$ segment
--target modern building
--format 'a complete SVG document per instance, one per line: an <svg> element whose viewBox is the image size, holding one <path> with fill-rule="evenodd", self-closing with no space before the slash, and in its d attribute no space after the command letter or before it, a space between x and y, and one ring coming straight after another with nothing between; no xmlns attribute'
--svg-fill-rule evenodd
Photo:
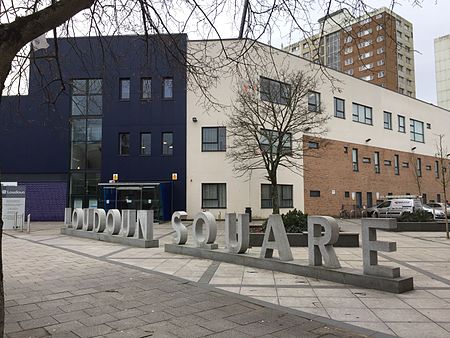
<svg viewBox="0 0 450 338"><path fill-rule="evenodd" d="M253 60L252 82L257 84L262 80L280 84L279 71L318 74L318 65L301 57L258 43L248 44L248 40L206 41L187 41L185 34L172 37L151 37L149 41L137 36L59 39L60 70L53 57L54 48L39 52L30 69L30 90L27 96L1 98L0 159L3 180L27 186L27 211L34 220L62 219L64 206L133 209L154 209L159 219L168 219L174 210L186 210L191 217L201 210L209 210L222 219L226 212L242 212L250 206L255 217L264 218L271 213L270 187L264 170L256 170L241 178L233 170L233 165L227 157L227 147L231 143L228 119L236 100L236 92L246 84L244 71ZM281 212L296 208L311 214L337 215L343 207L356 209L370 206L387 195L421 195L428 200L441 200L441 189L437 178L441 172L435 155L437 135L446 133L450 120L449 111L334 70L328 69L337 82L332 84L319 76L317 89L304 97L304 104L329 117L326 133L319 138L303 135L303 146L315 155L298 160L304 169L299 174L283 167L278 172ZM204 69L194 79L187 69L187 65L193 69ZM260 85L252 88L260 98ZM238 66L228 60L240 59ZM241 51L248 48L248 53L242 56Z"/></svg>
<svg viewBox="0 0 450 338"><path fill-rule="evenodd" d="M359 17L353 17L345 8L320 19L321 32L311 37L287 46L285 50L313 61L367 81L412 97L416 96L415 83L413 33L413 27L411 23L392 11L384 7Z"/></svg>
<svg viewBox="0 0 450 338"><path fill-rule="evenodd" d="M437 91L437 102L438 106L448 109L450 109L450 35L447 35L434 39L435 59L436 87Z"/></svg>

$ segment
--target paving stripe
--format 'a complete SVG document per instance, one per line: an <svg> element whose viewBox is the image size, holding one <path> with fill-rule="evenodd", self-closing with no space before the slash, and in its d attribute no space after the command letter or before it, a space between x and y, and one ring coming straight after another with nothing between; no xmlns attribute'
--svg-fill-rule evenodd
<svg viewBox="0 0 450 338"><path fill-rule="evenodd" d="M216 261L212 261L210 265L198 281L198 283L205 284L209 284L209 283L213 277L217 270L220 265L221 262Z"/></svg>

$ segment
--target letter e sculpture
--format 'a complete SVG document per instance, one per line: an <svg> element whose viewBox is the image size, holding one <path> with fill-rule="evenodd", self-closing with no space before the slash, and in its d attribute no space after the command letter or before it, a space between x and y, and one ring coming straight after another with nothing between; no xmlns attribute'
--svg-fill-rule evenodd
<svg viewBox="0 0 450 338"><path fill-rule="evenodd" d="M396 242L377 241L377 229L394 229L397 227L396 220L392 218L390 219L382 219L362 218L362 241L363 263L363 273L369 275L374 275L392 278L396 278L400 277L400 268L396 267L382 266L378 265L377 251L393 252L396 251Z"/></svg>

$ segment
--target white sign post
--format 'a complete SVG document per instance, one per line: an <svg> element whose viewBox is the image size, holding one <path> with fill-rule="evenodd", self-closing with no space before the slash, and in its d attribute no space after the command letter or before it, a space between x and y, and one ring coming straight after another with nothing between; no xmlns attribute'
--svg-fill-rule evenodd
<svg viewBox="0 0 450 338"><path fill-rule="evenodd" d="M3 228L6 229L12 229L15 225L19 227L21 222L25 219L25 200L26 186L2 186L2 204L3 212L2 210Z"/></svg>

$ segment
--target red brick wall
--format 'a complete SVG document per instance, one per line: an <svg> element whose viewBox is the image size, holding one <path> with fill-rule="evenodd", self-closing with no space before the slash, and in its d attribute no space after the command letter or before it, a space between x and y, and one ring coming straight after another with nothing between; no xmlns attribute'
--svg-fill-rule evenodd
<svg viewBox="0 0 450 338"><path fill-rule="evenodd" d="M363 145L330 140L323 140L319 150L308 149L305 153L304 166L305 212L310 214L333 215L338 215L343 204L347 210L357 202L352 200L352 192L361 192L363 205L367 205L367 192L372 192L374 205L377 199L376 195L377 191L382 197L390 193L394 195L419 195L417 182L414 173L416 158L421 158L422 162L421 192L426 194L428 200L437 200L437 194L440 193L443 200L442 188L435 176L434 165L436 158L422 155ZM358 156L359 172L354 172L352 168L352 148L358 149ZM373 157L377 150L380 154L380 174L375 173ZM394 175L394 155L399 155L399 175ZM320 191L320 197L310 197L310 190ZM391 160L391 166L384 165L385 160ZM363 158L370 158L370 163L363 163ZM402 167L404 162L408 162L409 168ZM350 197L344 197L345 192L349 192ZM431 170L426 170L427 165L431 166ZM344 146L348 149L346 154ZM336 194L331 194L333 189Z"/></svg>

